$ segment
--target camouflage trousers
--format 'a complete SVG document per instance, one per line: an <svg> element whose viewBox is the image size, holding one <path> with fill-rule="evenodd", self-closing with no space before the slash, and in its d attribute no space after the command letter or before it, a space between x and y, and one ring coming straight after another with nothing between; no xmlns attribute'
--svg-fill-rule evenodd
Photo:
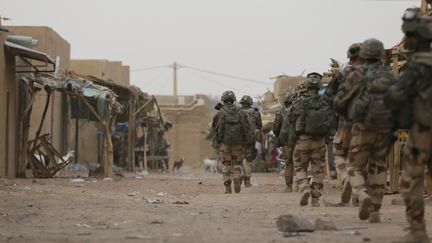
<svg viewBox="0 0 432 243"><path fill-rule="evenodd" d="M287 187L292 187L293 183L294 170L293 157L294 149L294 145L284 145L282 148L283 157L284 157L286 165L285 170L285 180Z"/></svg>
<svg viewBox="0 0 432 243"><path fill-rule="evenodd" d="M334 160L336 165L336 169L339 182L341 183L348 178L348 175L346 166L351 137L351 127L349 126L340 126L337 131L334 137L333 142L333 146Z"/></svg>
<svg viewBox="0 0 432 243"><path fill-rule="evenodd" d="M404 149L403 161L404 165L402 175L400 182L400 190L405 202L406 208L406 214L408 222L410 225L411 230L425 230L424 207L424 201L423 197L424 187L424 178L425 166L431 158L432 154L432 127L424 127L419 124L414 124L410 130L407 144Z"/></svg>
<svg viewBox="0 0 432 243"><path fill-rule="evenodd" d="M325 145L324 138L320 136L316 136L300 135L296 142L296 143L293 155L294 165L296 175L299 185L299 191L311 190L313 194L317 195L321 195L323 187L324 171L325 149ZM311 174L312 178L310 184L308 179L307 170L310 163L311 169Z"/></svg>
<svg viewBox="0 0 432 243"><path fill-rule="evenodd" d="M242 161L244 157L244 149L242 145L231 145L221 144L219 149L222 166L222 171L223 179L224 183L229 182L235 178L240 178Z"/></svg>
<svg viewBox="0 0 432 243"><path fill-rule="evenodd" d="M255 145L254 143L252 144L248 144L244 146L245 160L243 163L242 170L245 177L249 178L251 177L252 169L252 164L257 155L257 148L256 150Z"/></svg>
<svg viewBox="0 0 432 243"><path fill-rule="evenodd" d="M386 157L390 147L384 143L390 131L376 131L364 130L363 124L355 123L352 128L352 137L349 150L347 168L350 182L353 189L354 196L358 196L363 193L367 193L372 198L373 211L380 211L385 190L386 176Z"/></svg>

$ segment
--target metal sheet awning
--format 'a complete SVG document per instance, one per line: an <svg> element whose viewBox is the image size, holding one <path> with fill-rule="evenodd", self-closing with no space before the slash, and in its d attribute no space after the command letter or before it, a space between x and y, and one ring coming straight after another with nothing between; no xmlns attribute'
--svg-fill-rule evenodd
<svg viewBox="0 0 432 243"><path fill-rule="evenodd" d="M55 60L45 53L25 47L14 43L9 41L5 41L4 45L6 49L12 52L12 54L25 58L36 60L48 64L48 63L53 65L55 70L55 67L56 63ZM36 66L31 65L34 67Z"/></svg>

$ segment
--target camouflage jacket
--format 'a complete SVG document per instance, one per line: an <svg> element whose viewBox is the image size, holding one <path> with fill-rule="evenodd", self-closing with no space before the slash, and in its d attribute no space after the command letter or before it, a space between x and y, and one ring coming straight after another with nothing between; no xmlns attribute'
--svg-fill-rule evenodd
<svg viewBox="0 0 432 243"><path fill-rule="evenodd" d="M426 127L432 127L432 56L432 52L419 52L413 54L406 65L407 69L399 75L398 82L391 86L386 94L384 101L387 106L400 114L397 117L399 128L410 128L414 122ZM404 122L404 127L400 124Z"/></svg>

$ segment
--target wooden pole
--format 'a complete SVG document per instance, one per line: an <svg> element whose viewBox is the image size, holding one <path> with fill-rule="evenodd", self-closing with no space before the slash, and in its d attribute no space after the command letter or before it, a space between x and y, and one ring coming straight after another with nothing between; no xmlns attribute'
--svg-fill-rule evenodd
<svg viewBox="0 0 432 243"><path fill-rule="evenodd" d="M129 111L128 132L128 165L127 167L129 172L133 172L135 167L135 141L136 131L135 127L136 127L135 123L136 119L135 112L135 96L131 94L129 96Z"/></svg>
<svg viewBox="0 0 432 243"><path fill-rule="evenodd" d="M173 95L176 96L177 96L177 63L174 63L173 66Z"/></svg>
<svg viewBox="0 0 432 243"><path fill-rule="evenodd" d="M145 171L149 171L147 169L147 156L146 152L148 151L146 151L147 145L147 127L144 127L144 147L143 152L144 168Z"/></svg>

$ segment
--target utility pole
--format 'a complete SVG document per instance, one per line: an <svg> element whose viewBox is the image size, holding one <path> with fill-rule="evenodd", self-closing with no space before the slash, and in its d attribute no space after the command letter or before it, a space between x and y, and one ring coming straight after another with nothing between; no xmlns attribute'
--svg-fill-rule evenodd
<svg viewBox="0 0 432 243"><path fill-rule="evenodd" d="M178 66L177 68L177 64L178 63L174 62L173 67L173 95L176 96L177 96L177 70Z"/></svg>

